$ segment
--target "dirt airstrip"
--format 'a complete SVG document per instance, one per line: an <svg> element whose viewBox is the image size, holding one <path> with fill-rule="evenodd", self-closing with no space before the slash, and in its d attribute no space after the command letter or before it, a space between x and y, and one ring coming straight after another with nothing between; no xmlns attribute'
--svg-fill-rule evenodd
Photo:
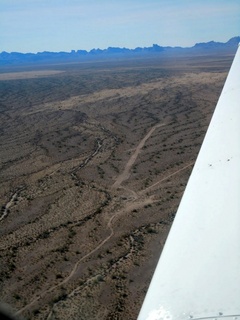
<svg viewBox="0 0 240 320"><path fill-rule="evenodd" d="M191 171L232 60L232 56L218 57L205 57L150 59L136 61L100 62L86 64L58 65L53 71L48 68L18 72L12 70L0 80L0 119L1 123L0 178L1 183L0 194L1 205L0 220L0 299L14 308L17 314L29 319L136 319Z"/></svg>

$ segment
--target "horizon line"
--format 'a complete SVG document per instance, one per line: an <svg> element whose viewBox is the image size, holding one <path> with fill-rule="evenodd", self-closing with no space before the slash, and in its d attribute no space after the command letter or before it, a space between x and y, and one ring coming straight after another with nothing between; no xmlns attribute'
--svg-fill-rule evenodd
<svg viewBox="0 0 240 320"><path fill-rule="evenodd" d="M0 54L4 53L13 54L11 53L28 54L32 54L34 55L44 53L64 53L71 54L81 52L91 53L93 51L104 51L110 49L115 49L130 50L130 51L138 49L143 49L152 48L155 46L161 48L182 48L186 49L188 48L192 48L198 44L203 44L212 43L210 42L225 44L229 42L231 40L235 38L240 38L240 36L232 36L228 41L224 42L222 42L211 40L207 42L196 42L193 46L189 46L183 47L179 45L175 46L162 46L158 44L152 44L152 46L148 47L144 47L138 46L134 48L122 47L117 47L119 46L113 47L111 46L103 49L99 48L93 48L89 50L83 49L72 49L69 51L49 51L47 50L35 52L27 52L13 51L9 52L4 50L0 52Z"/></svg>

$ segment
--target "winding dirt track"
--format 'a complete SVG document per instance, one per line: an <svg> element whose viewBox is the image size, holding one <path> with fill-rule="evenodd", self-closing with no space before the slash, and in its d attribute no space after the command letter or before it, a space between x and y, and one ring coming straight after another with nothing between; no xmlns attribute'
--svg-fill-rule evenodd
<svg viewBox="0 0 240 320"><path fill-rule="evenodd" d="M136 148L135 151L127 163L123 171L117 178L115 182L112 187L117 188L119 187L129 191L133 194L133 200L125 205L125 207L120 210L113 213L109 220L106 227L110 230L110 234L103 240L91 251L84 256L76 262L72 270L68 276L62 281L56 285L53 286L43 292L28 304L17 312L16 315L20 314L24 311L28 309L48 293L50 293L61 286L65 284L73 277L82 261L87 258L98 250L108 241L109 241L114 234L114 230L112 226L114 219L119 215L127 212L132 210L157 201L150 196L145 197L138 199L140 195L144 195L149 190L165 180L177 174L187 168L193 164L192 162L180 169L168 175L155 183L144 190L138 195L135 191L128 189L120 185L122 182L128 179L130 175L130 171L138 156L144 146L146 142L156 129L166 124L158 124L153 126L143 139L140 142ZM50 319L54 305L47 318ZM73 294L74 290L69 294Z"/></svg>
<svg viewBox="0 0 240 320"><path fill-rule="evenodd" d="M112 223L113 219L122 211L120 211L113 215L108 222L107 226L110 230L110 235L103 240L97 247L84 256L79 260L76 262L70 274L62 281L58 284L52 287L41 293L41 295L37 297L30 303L21 309L15 314L17 315L22 313L22 312L30 307L41 298L48 293L49 293L66 283L72 278L77 270L80 263L86 258L95 252L101 247L113 236L114 232L113 228L112 227Z"/></svg>

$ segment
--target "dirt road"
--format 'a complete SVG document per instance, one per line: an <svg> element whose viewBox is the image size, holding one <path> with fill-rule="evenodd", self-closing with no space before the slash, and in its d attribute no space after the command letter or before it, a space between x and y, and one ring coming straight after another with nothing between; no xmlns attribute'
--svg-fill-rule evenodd
<svg viewBox="0 0 240 320"><path fill-rule="evenodd" d="M139 154L144 146L146 142L157 128L158 128L165 125L166 124L163 123L153 126L143 139L140 142L136 148L134 153L133 154L130 158L125 167L123 171L117 178L114 184L113 183L113 188L118 188L122 183L124 181L128 179L130 175L130 171L136 160Z"/></svg>

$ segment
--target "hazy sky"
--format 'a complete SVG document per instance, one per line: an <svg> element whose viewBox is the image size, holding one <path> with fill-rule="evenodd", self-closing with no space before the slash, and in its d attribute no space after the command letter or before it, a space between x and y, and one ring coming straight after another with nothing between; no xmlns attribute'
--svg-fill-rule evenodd
<svg viewBox="0 0 240 320"><path fill-rule="evenodd" d="M99 48L103 49L112 46L134 48L138 46L150 46L154 43L164 46L191 46L198 42L205 42L213 40L223 42L234 36L240 35L240 0L235 0L0 0L0 51L36 52L40 51L68 51L72 50Z"/></svg>

